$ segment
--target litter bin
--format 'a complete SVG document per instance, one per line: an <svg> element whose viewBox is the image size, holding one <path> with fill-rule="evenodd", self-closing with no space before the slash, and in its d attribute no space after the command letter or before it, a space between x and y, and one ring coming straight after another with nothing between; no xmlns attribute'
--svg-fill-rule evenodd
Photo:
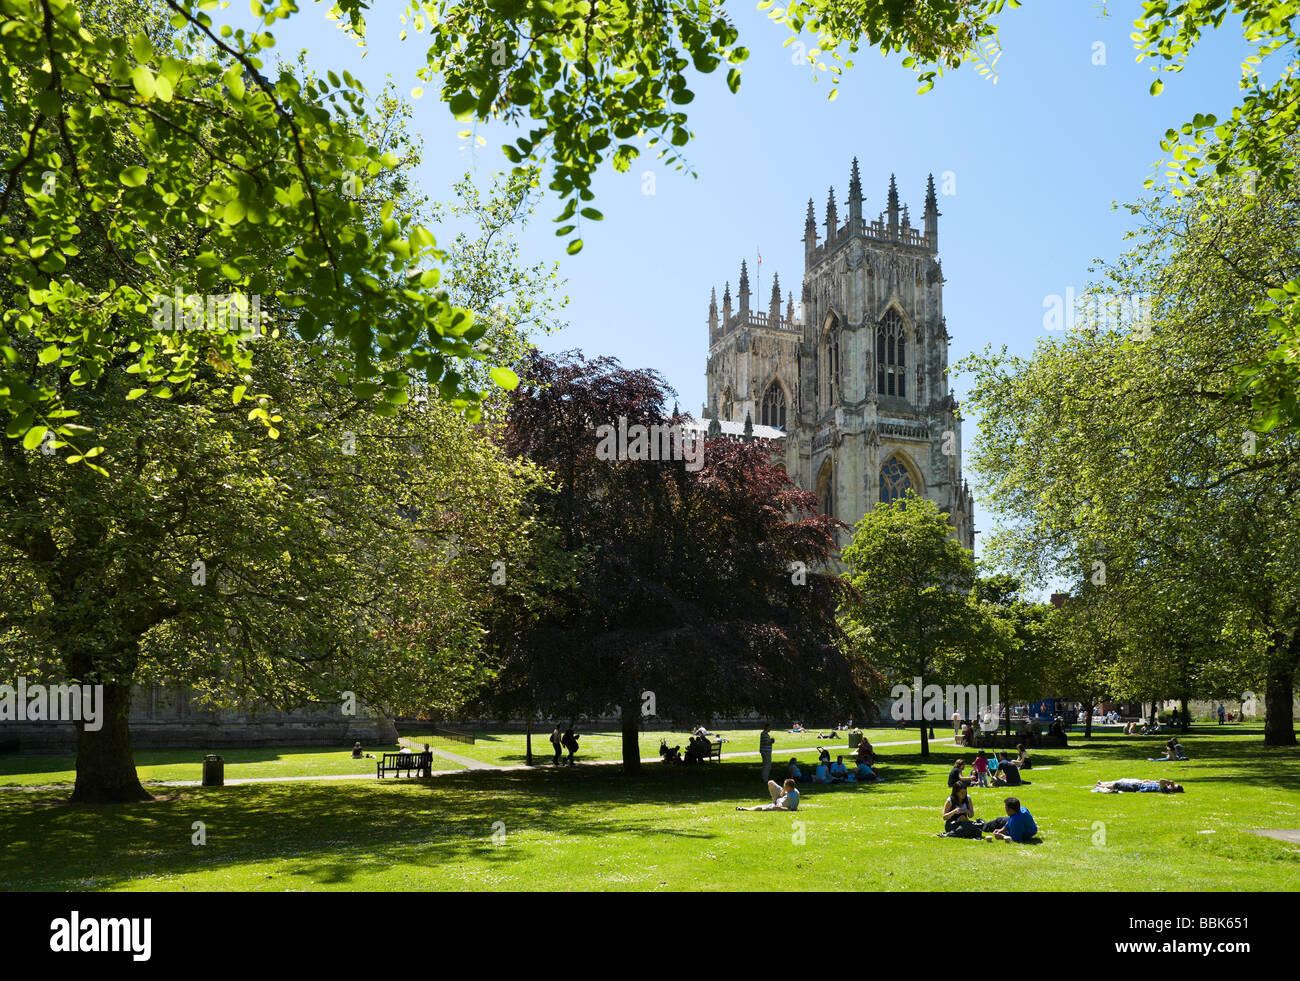
<svg viewBox="0 0 1300 981"><path fill-rule="evenodd" d="M856 749L860 744L862 739L863 733L858 731L853 731L849 733L848 740L848 749Z"/></svg>
<svg viewBox="0 0 1300 981"><path fill-rule="evenodd" d="M203 759L203 773L202 786L224 786L224 760L220 755L210 754Z"/></svg>

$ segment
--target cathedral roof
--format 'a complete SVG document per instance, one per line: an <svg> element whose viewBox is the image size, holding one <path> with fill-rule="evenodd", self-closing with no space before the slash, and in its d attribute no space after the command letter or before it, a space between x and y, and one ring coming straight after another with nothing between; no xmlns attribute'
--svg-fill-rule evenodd
<svg viewBox="0 0 1300 981"><path fill-rule="evenodd" d="M784 439L786 434L783 430L769 426L757 424L752 424L752 438L773 440ZM718 420L723 435L729 437L744 437L744 423L725 420ZM693 432L707 432L712 419L706 418L687 420L682 423L684 429Z"/></svg>

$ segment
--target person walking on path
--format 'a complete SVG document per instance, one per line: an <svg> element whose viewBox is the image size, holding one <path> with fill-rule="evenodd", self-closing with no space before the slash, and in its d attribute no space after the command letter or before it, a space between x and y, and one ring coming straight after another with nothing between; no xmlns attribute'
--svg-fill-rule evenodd
<svg viewBox="0 0 1300 981"><path fill-rule="evenodd" d="M772 757L774 738L771 733L771 725L767 723L760 734L760 752L762 763L762 778L765 784L769 781L772 764Z"/></svg>
<svg viewBox="0 0 1300 981"><path fill-rule="evenodd" d="M952 717L952 720L954 732L954 737L961 735L962 721L962 717L959 711L954 710Z"/></svg>
<svg viewBox="0 0 1300 981"><path fill-rule="evenodd" d="M562 750L562 731L557 721L550 737L550 742L552 743L554 751L554 765L558 766L561 762Z"/></svg>
<svg viewBox="0 0 1300 981"><path fill-rule="evenodd" d="M570 766L574 766L574 756L579 748L579 738L575 732L572 723L562 736L562 744L568 751L568 756L567 761Z"/></svg>

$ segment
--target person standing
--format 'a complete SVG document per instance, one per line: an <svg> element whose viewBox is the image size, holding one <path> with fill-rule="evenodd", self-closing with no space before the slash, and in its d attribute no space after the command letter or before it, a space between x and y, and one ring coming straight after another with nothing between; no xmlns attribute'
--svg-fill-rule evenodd
<svg viewBox="0 0 1300 981"><path fill-rule="evenodd" d="M570 766L574 766L574 756L579 748L579 744L578 737L571 724L562 737L562 744L568 751L568 756L567 761Z"/></svg>
<svg viewBox="0 0 1300 981"><path fill-rule="evenodd" d="M962 717L959 711L954 710L952 717L953 728L955 737L959 736L961 732Z"/></svg>
<svg viewBox="0 0 1300 981"><path fill-rule="evenodd" d="M557 766L561 763L562 749L562 731L557 721L550 736L550 740L553 746L554 752L553 764Z"/></svg>
<svg viewBox="0 0 1300 981"><path fill-rule="evenodd" d="M760 734L760 753L762 764L762 778L765 785L770 779L774 738L771 733L771 725L767 723Z"/></svg>
<svg viewBox="0 0 1300 981"><path fill-rule="evenodd" d="M1225 709L1224 704L1220 703L1217 710L1218 724L1222 726L1225 722Z"/></svg>

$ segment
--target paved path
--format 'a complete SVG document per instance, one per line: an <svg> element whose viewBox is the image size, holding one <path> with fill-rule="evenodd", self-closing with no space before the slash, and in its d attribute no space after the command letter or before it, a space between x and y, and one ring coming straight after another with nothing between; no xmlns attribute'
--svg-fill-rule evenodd
<svg viewBox="0 0 1300 981"><path fill-rule="evenodd" d="M233 778L223 781L226 786L254 784L359 780L376 780L375 773L370 772L353 774L309 775L274 777ZM500 765L472 759L431 747L431 752L464 765L467 770L491 770L505 772L538 769L526 764ZM0 786L0 791L31 791L69 789L71 784L38 786L20 785ZM189 787L201 785L201 780L183 781L147 781L146 787ZM817 751L824 746L829 749L839 748L838 744L826 742L819 746L784 749L780 752L792 755ZM582 762L582 767L622 765L622 759L609 760L590 760ZM758 750L723 753L721 758L730 759L761 756ZM873 744L873 748L919 745L920 739ZM434 770L431 775L438 776L465 773L464 769L451 770ZM953 737L930 739L931 745L953 742ZM661 757L642 757L642 763L658 763ZM420 778L395 778L391 779L418 779ZM845 755L850 755L846 748Z"/></svg>

